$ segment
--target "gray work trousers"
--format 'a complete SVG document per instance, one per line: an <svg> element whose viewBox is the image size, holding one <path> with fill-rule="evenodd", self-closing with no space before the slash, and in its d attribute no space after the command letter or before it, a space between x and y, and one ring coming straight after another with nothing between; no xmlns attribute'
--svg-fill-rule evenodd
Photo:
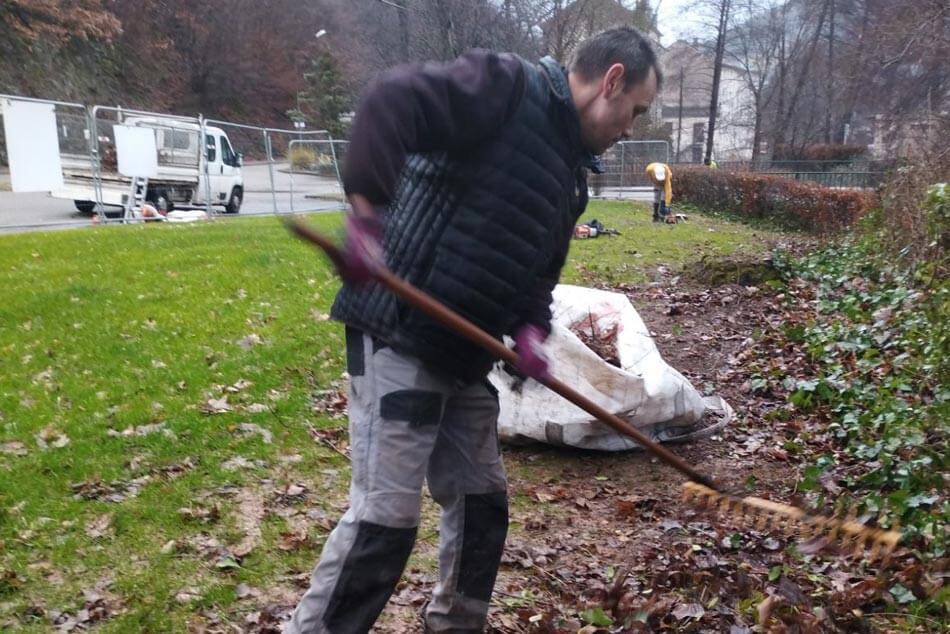
<svg viewBox="0 0 950 634"><path fill-rule="evenodd" d="M349 405L352 469L350 507L328 538L307 590L283 632L297 634L327 633L344 634L368 632L396 586L414 544L420 517L421 492L424 479L434 500L441 506L439 567L441 576L425 615L427 629L434 632L481 632L484 628L489 603L506 536L508 523L506 478L497 443L498 396L487 381L463 385L412 357L399 353L356 330L347 327L347 364L351 379Z"/></svg>

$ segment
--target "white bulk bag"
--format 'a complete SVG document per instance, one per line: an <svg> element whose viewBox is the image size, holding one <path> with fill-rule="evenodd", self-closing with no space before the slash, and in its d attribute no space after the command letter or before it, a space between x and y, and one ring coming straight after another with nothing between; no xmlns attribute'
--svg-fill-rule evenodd
<svg viewBox="0 0 950 634"><path fill-rule="evenodd" d="M733 416L732 408L720 397L702 397L686 378L662 359L644 323L630 302L623 294L568 285L558 285L554 291L552 332L545 344L552 375L580 392L601 406L625 419L654 440L664 442L686 441L709 435L725 426ZM639 448L635 442L592 418L589 414L535 381L524 381L512 376L498 363L488 378L498 390L500 405L499 434L502 440L513 442L537 441L577 448L616 451ZM593 333L600 340L613 338L621 368L603 360L572 332L572 327Z"/></svg>

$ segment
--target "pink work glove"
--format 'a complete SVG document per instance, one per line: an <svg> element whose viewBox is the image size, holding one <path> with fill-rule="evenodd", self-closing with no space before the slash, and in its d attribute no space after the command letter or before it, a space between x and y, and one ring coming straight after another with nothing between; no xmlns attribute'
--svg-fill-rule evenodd
<svg viewBox="0 0 950 634"><path fill-rule="evenodd" d="M546 332L538 326L530 323L522 325L514 335L515 349L519 356L518 371L527 377L542 382L550 378L547 357L543 349L543 344L547 336Z"/></svg>
<svg viewBox="0 0 950 634"><path fill-rule="evenodd" d="M373 280L373 273L384 265L381 244L383 228L382 222L371 206L360 201L352 199L353 211L346 216L345 225L345 235L342 253L342 262L339 268L340 275L347 282L359 285Z"/></svg>

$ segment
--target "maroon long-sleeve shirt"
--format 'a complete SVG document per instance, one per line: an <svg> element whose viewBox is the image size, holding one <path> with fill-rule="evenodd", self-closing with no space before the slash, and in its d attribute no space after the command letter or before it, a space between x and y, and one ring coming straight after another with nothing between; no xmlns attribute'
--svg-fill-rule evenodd
<svg viewBox="0 0 950 634"><path fill-rule="evenodd" d="M522 98L524 75L521 60L511 55L475 50L449 62L400 67L384 74L367 93L357 112L344 165L344 188L347 194L360 193L376 206L388 205L392 200L400 173L409 154L434 151L458 151L477 144L493 134L513 115Z"/></svg>

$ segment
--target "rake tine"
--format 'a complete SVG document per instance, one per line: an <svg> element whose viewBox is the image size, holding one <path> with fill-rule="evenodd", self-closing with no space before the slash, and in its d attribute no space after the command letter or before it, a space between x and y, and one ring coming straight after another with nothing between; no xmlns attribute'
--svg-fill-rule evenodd
<svg viewBox="0 0 950 634"><path fill-rule="evenodd" d="M797 533L802 539L807 540L823 537L829 542L836 542L849 548L855 556L868 551L870 559L875 561L883 552L886 559L896 547L900 537L899 531L868 527L858 522L854 508L843 518L814 515L792 506L756 497L739 498L719 493L694 482L688 482L683 485L683 499L754 527L759 531L769 526L790 536Z"/></svg>

